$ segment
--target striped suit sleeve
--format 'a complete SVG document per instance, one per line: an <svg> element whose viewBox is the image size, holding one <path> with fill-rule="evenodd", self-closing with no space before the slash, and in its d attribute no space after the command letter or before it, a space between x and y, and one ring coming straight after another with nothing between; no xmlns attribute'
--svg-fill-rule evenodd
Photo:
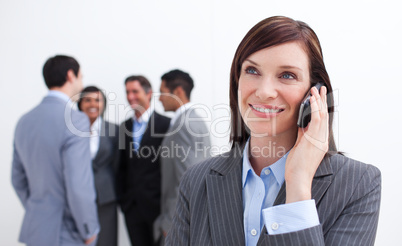
<svg viewBox="0 0 402 246"><path fill-rule="evenodd" d="M352 196L342 212L336 220L334 224L325 234L325 245L374 245L378 222L381 194L381 175L378 169L370 165L365 165L361 168L367 168L363 175L358 182L358 184L354 190ZM348 182L346 178L354 175L346 176L345 174L344 182ZM336 197L342 197L342 194L337 194ZM354 171L357 172L362 171L355 168ZM344 187L348 190L348 185Z"/></svg>
<svg viewBox="0 0 402 246"><path fill-rule="evenodd" d="M348 159L347 163L337 173L330 188L329 188L321 202L317 205L321 224L318 226L295 232L275 235L265 235L258 245L338 245L358 245L365 246L374 244L378 222L381 193L381 175L379 170L375 167L370 165L366 165L354 160ZM342 159L335 159L334 162L342 162Z"/></svg>
<svg viewBox="0 0 402 246"><path fill-rule="evenodd" d="M189 198L189 192L190 194L188 175L184 175L180 183L179 190L178 199L176 207L176 213L173 218L172 225L173 225L170 229L165 241L165 246L174 245L190 245L190 223Z"/></svg>

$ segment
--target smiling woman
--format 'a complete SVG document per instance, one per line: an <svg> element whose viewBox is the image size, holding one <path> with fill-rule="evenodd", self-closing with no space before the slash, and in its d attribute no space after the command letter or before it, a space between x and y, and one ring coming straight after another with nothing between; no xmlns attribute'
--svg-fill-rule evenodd
<svg viewBox="0 0 402 246"><path fill-rule="evenodd" d="M99 221L101 228L98 237L97 246L113 246L117 245L117 211L115 173L118 158L118 128L116 125L104 120L102 117L107 103L104 93L98 88L94 86L88 86L82 90L78 103L78 108L88 116L91 126L90 148L92 160L92 168L94 173L94 177L97 199L97 208Z"/></svg>
<svg viewBox="0 0 402 246"><path fill-rule="evenodd" d="M261 21L248 32L240 44L233 59L230 78L231 136L232 150L193 167L185 174L181 182L176 214L166 240L166 245L353 245L373 245L375 240L379 211L381 187L381 175L377 168L346 157L337 152L332 132L333 97L331 84L324 64L320 43L315 33L307 24L286 17L276 16ZM306 94L310 92L311 120L305 129L297 126L299 108ZM319 82L323 84L319 92L314 85Z"/></svg>
<svg viewBox="0 0 402 246"><path fill-rule="evenodd" d="M99 116L103 116L106 104L106 99L103 93L97 88L93 86L89 86L91 87L86 87L82 92L82 94L78 102L78 107L80 111L82 111L89 117L91 125L92 125Z"/></svg>
<svg viewBox="0 0 402 246"><path fill-rule="evenodd" d="M242 65L239 81L239 104L242 117L253 134L257 134L271 136L277 135L280 139L290 140L290 146L294 144L294 138L297 134L297 128L293 127L297 119L297 113L299 109L300 103L310 87L309 69L308 58L302 46L297 42L290 42L282 45L266 48L253 53Z"/></svg>

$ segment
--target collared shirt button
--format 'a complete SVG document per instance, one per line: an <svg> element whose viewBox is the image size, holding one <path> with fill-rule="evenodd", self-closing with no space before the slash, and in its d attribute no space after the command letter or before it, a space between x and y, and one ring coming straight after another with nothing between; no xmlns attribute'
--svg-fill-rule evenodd
<svg viewBox="0 0 402 246"><path fill-rule="evenodd" d="M275 222L273 223L272 223L271 227L273 230L277 230L279 228L279 224Z"/></svg>
<svg viewBox="0 0 402 246"><path fill-rule="evenodd" d="M258 235L257 234L257 231L254 229L251 230L251 235L254 236Z"/></svg>
<svg viewBox="0 0 402 246"><path fill-rule="evenodd" d="M268 169L267 169L264 171L266 175L269 175L270 174L270 170Z"/></svg>

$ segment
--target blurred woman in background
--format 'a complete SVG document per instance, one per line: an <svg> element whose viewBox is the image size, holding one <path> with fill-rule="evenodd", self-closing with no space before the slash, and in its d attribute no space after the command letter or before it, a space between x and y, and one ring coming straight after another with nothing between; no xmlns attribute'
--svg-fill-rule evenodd
<svg viewBox="0 0 402 246"><path fill-rule="evenodd" d="M91 128L90 148L92 160L92 166L94 174L94 179L97 197L97 205L99 221L101 229L97 241L97 246L117 246L117 208L115 184L115 177L116 165L118 157L118 126L103 119L103 114L107 105L106 97L100 89L94 86L89 86L82 90L78 103L79 110L85 113L89 117Z"/></svg>

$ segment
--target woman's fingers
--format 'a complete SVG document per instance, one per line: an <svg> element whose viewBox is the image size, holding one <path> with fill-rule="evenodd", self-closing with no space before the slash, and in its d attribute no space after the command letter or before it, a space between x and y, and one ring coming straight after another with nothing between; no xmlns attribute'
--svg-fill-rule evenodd
<svg viewBox="0 0 402 246"><path fill-rule="evenodd" d="M319 128L320 118L320 111L322 108L322 103L321 98L319 94L317 89L314 86L311 90L312 95L310 99L311 115L311 121L309 125L309 129L313 130L314 129L315 130Z"/></svg>
<svg viewBox="0 0 402 246"><path fill-rule="evenodd" d="M319 149L325 152L328 148L328 138L329 128L327 102L326 103L327 98L326 93L327 91L325 87L323 86L320 91L320 95L316 88L312 88L311 92L312 96L310 101L311 107L311 121L309 125L308 130L304 133L304 137L312 144Z"/></svg>
<svg viewBox="0 0 402 246"><path fill-rule="evenodd" d="M327 108L327 88L324 86L321 87L321 92L320 92L323 104L324 107Z"/></svg>
<svg viewBox="0 0 402 246"><path fill-rule="evenodd" d="M327 97L327 88L324 86L322 86L320 91L321 103L321 110L320 110L324 117L326 117L328 114Z"/></svg>
<svg viewBox="0 0 402 246"><path fill-rule="evenodd" d="M317 127L321 126L319 124L321 120L326 118L328 114L327 103L327 90L325 86L322 86L320 92L314 87L311 90L312 96L310 100L311 110L311 118L313 122L313 120L318 124Z"/></svg>
<svg viewBox="0 0 402 246"><path fill-rule="evenodd" d="M324 115L326 134L327 140L328 142L329 130L329 114L328 110L327 95L327 89L324 85L321 89L322 99L323 104L323 108L322 110L324 113L323 117Z"/></svg>

